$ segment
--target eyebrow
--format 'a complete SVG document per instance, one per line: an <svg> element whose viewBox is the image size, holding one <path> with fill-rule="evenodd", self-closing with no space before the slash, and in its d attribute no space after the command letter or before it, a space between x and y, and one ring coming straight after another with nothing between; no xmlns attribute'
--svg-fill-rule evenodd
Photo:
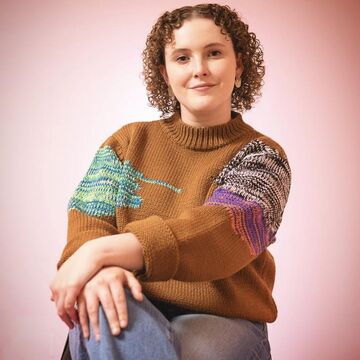
<svg viewBox="0 0 360 360"><path fill-rule="evenodd" d="M176 48L172 50L171 49L171 54L172 54L179 52L188 51L191 49L185 48ZM221 43L210 43L205 46L205 49L211 47L216 46L225 47L225 45Z"/></svg>

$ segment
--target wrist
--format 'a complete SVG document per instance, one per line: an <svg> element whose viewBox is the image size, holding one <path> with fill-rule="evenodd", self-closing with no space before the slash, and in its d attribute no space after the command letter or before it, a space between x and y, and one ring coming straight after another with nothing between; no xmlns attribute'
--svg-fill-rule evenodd
<svg viewBox="0 0 360 360"><path fill-rule="evenodd" d="M84 258L88 258L91 262L94 267L99 270L104 266L102 257L101 252L101 242L96 241L103 238L98 238L93 240L88 241L82 245L80 249L83 252L79 255Z"/></svg>
<svg viewBox="0 0 360 360"><path fill-rule="evenodd" d="M122 233L124 234L119 234L102 237L89 242L89 246L93 254L94 260L101 268L107 266L119 266L129 270L141 270L143 267L143 253L141 245L135 235L131 233Z"/></svg>

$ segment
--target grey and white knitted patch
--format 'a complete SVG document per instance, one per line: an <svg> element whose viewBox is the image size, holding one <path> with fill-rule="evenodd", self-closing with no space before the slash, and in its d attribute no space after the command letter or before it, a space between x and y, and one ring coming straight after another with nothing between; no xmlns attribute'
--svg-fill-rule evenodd
<svg viewBox="0 0 360 360"><path fill-rule="evenodd" d="M288 161L280 156L279 152L260 140L256 139L250 142L235 155L216 178L215 181L220 187L241 196L245 199L251 201L256 201L261 207L263 211L266 223L275 234L280 225L283 213L289 194L291 182L291 170Z"/></svg>

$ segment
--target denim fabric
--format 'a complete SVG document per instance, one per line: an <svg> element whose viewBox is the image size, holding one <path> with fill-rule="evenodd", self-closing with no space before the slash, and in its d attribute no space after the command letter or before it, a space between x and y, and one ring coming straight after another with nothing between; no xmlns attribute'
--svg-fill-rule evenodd
<svg viewBox="0 0 360 360"><path fill-rule="evenodd" d="M192 315L184 315L174 318L171 324L177 338L180 344L181 352L181 359L192 360L217 360L221 359L228 360L267 360L271 359L270 347L267 334L267 325L264 323L253 322L242 319L228 318L204 314L196 314Z"/></svg>
<svg viewBox="0 0 360 360"><path fill-rule="evenodd" d="M127 290L127 297L128 315L129 319L127 328L123 329L119 336L113 336L109 328L105 314L102 308L99 309L100 341L96 342L94 335L90 326L90 336L89 340L83 338L80 327L77 326L69 332L69 343L72 360L106 359L143 360L170 360L174 359L195 360L210 360L214 359L231 360L267 360L271 359L266 324L239 319L222 317L205 314L187 314L174 317L171 322L145 297L142 302L136 302Z"/></svg>

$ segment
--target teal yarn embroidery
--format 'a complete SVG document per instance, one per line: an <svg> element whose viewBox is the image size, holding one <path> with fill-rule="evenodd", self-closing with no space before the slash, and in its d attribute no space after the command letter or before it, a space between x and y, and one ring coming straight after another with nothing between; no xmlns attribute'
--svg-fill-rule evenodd
<svg viewBox="0 0 360 360"><path fill-rule="evenodd" d="M131 163L127 159L122 165L122 175L121 180L119 184L119 189L116 204L117 202L117 207L122 207L129 206L133 208L137 208L141 205L142 201L141 197L135 194L136 190L140 189L140 185L135 181L140 180L149 183L158 185L166 187L178 193L180 193L182 190L175 187L163 181L154 179L146 178L144 174L132 167Z"/></svg>
<svg viewBox="0 0 360 360"><path fill-rule="evenodd" d="M98 150L91 165L84 178L80 183L70 201L68 207L68 211L75 209L88 215L93 216L115 216L116 207L125 207L138 208L142 203L142 198L135 192L141 188L137 181L141 181L157 185L163 186L178 193L183 191L163 181L154 179L146 178L144 174L134 168L128 160L121 162L110 146L106 146Z"/></svg>
<svg viewBox="0 0 360 360"><path fill-rule="evenodd" d="M112 149L108 146L98 150L91 165L84 178L80 183L70 201L68 206L68 210L75 209L93 216L110 216L115 214L116 198L119 185L119 179L121 176L122 170L121 163Z"/></svg>

